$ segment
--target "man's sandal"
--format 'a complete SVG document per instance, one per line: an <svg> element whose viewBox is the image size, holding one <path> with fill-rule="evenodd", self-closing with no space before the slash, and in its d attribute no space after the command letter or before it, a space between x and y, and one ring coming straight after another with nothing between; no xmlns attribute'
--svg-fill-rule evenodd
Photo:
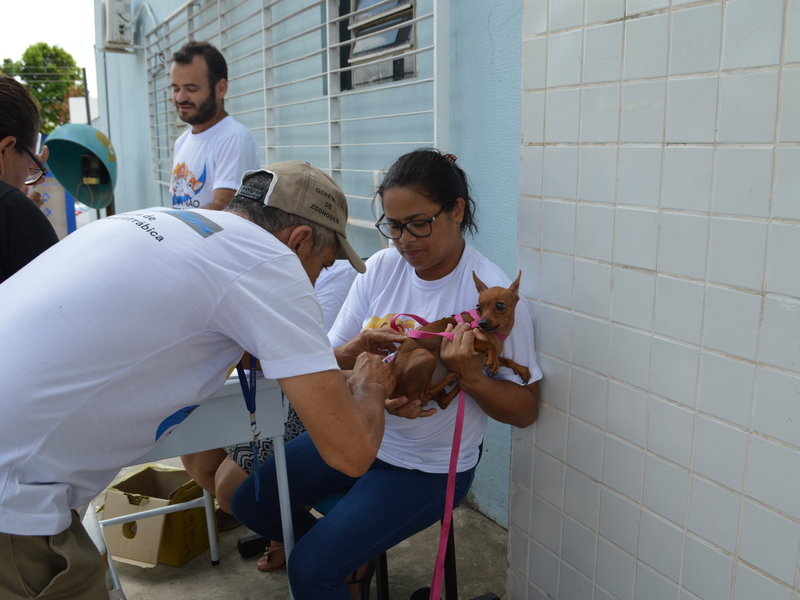
<svg viewBox="0 0 800 600"><path fill-rule="evenodd" d="M258 571L265 572L274 571L284 569L286 564L285 555L285 549L283 544L277 545L271 545L265 549L266 550L263 556L259 558L256 564Z"/></svg>
<svg viewBox="0 0 800 600"><path fill-rule="evenodd" d="M370 586L371 580L375 572L375 561L370 561L349 575L345 580L351 595L354 600L369 600ZM360 577L357 576L360 570L364 574Z"/></svg>

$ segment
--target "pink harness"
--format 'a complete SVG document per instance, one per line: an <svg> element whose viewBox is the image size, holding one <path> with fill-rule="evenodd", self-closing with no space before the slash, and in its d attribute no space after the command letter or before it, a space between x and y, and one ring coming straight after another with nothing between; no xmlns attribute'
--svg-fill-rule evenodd
<svg viewBox="0 0 800 600"><path fill-rule="evenodd" d="M466 395L464 391L460 389L450 460L446 490L445 509L440 532L439 546L431 585L430 600L440 600L446 548L452 524L452 515L456 472L463 428ZM410 317L422 326L429 324L426 320L416 315L402 313L393 315L389 319L391 328L412 338L427 338L437 336L445 337L453 342L454 337L452 332L443 332L437 333L405 328L400 320L401 316ZM478 328L480 319L477 310L473 309L452 316L459 323L466 322L462 315L466 314L472 317L472 321L467 323L471 329ZM395 357L393 353L383 360L388 363ZM497 333L499 339L503 341L509 336Z"/></svg>

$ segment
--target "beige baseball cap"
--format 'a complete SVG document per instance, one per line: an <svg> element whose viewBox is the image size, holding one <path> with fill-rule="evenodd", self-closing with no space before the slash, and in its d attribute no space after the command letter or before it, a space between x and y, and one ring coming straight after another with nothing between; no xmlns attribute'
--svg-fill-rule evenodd
<svg viewBox="0 0 800 600"><path fill-rule="evenodd" d="M328 174L304 161L284 161L269 165L264 169L244 172L242 182L236 194L309 220L334 231L337 235L340 245L339 258L346 258L357 271L363 274L366 270L365 264L347 240L346 224L348 217L348 209L345 195L337 183ZM271 178L268 190L263 190L247 185L247 180L258 172Z"/></svg>

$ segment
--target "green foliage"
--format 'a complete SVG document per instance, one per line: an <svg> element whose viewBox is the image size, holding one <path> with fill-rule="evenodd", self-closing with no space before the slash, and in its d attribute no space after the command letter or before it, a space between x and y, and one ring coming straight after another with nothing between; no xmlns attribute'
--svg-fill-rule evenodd
<svg viewBox="0 0 800 600"><path fill-rule="evenodd" d="M2 70L4 74L18 78L28 89L31 94L39 103L42 118L41 129L42 133L50 133L58 126L69 121L68 97L83 96L82 79L82 70L77 65L71 54L57 45L51 46L44 42L40 42L27 48L18 62L7 58L3 60Z"/></svg>

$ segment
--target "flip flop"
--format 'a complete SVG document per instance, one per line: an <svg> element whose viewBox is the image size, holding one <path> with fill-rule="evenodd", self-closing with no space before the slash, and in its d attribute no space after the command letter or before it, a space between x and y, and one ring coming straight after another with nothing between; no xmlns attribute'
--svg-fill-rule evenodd
<svg viewBox="0 0 800 600"><path fill-rule="evenodd" d="M263 556L259 558L256 564L258 571L265 572L274 571L284 569L286 564L285 557L285 549L283 545L278 546L271 546L267 548Z"/></svg>

